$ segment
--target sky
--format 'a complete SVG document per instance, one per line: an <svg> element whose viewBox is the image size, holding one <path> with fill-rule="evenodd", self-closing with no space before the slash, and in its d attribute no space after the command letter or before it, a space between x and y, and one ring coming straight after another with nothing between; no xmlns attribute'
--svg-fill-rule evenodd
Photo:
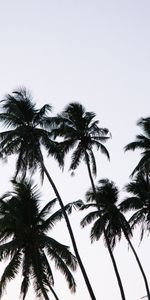
<svg viewBox="0 0 150 300"><path fill-rule="evenodd" d="M129 180L129 176L139 159L139 153L124 152L123 148L128 143L134 140L136 134L140 132L136 124L138 119L149 115L150 84L150 2L146 0L92 0L54 0L19 0L7 1L1 0L0 5L0 96L1 100L6 93L10 93L19 86L24 86L31 90L38 108L47 103L52 105L54 114L60 112L70 102L77 101L83 104L88 111L94 111L101 127L108 127L112 134L112 138L106 145L111 157L110 163L100 152L96 154L98 173L97 180L104 177L114 180L123 196L123 187ZM77 241L78 247L96 296L97 300L121 299L115 276L107 250L103 245L103 241L96 242L91 245L89 238L90 228L80 230L80 221L83 215L75 213L71 217L71 221ZM90 184L84 164L80 166L73 179L68 172L69 157L66 161L66 166L63 174L59 169L57 163L48 158L46 163L65 203L83 198ZM143 281L131 252L123 239L114 251L128 300L139 300L145 293ZM62 275L55 271L56 279L55 288L61 300L90 300L84 281L78 269L75 275L77 283L77 291L75 295L70 294ZM139 230L137 230L133 241L140 257L149 281L150 281L150 267L147 261L149 254L149 237L145 237L141 245L139 247ZM14 172L14 157L5 164L1 163L1 194L11 187L9 182ZM72 248L65 225L62 223L57 226L52 233L61 242L67 244ZM7 293L3 296L4 300L15 299L19 299L19 280L8 284ZM52 199L54 195L45 179L42 189L43 204ZM26 299L36 299L31 288ZM50 299L53 300L53 296L49 295Z"/></svg>

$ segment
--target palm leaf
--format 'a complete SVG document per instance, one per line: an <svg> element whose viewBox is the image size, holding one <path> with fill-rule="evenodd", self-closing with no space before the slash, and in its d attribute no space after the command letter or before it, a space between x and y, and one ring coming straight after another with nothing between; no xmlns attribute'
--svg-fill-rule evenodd
<svg viewBox="0 0 150 300"><path fill-rule="evenodd" d="M39 109L35 115L34 119L34 123L35 125L39 125L43 127L43 125L46 123L44 122L47 115L47 112L52 111L52 106L48 104L46 104L40 109Z"/></svg>
<svg viewBox="0 0 150 300"><path fill-rule="evenodd" d="M95 176L96 176L97 172L96 161L92 150L90 150L89 153L92 167L92 171Z"/></svg>
<svg viewBox="0 0 150 300"><path fill-rule="evenodd" d="M74 271L76 270L77 265L77 261L75 256L69 251L69 247L62 244L58 242L54 239L50 237L46 236L42 236L41 238L42 244L43 242L49 254L49 251L53 251L58 255L59 255L61 259L65 261L66 265Z"/></svg>
<svg viewBox="0 0 150 300"><path fill-rule="evenodd" d="M70 290L74 293L76 290L76 284L74 279L71 273L66 264L62 259L52 248L48 247L47 248L48 253L51 258L51 259L55 261L55 265L57 269L58 269L62 272L66 279Z"/></svg>
<svg viewBox="0 0 150 300"><path fill-rule="evenodd" d="M140 209L143 205L143 201L137 197L136 197L132 196L134 197L129 197L125 199L121 202L119 206L121 211L126 212L129 210L135 210Z"/></svg>
<svg viewBox="0 0 150 300"><path fill-rule="evenodd" d="M80 223L81 227L84 227L88 225L93 221L99 217L99 212L98 211L94 211L89 213L82 219L82 221ZM89 206L88 204L87 209Z"/></svg>
<svg viewBox="0 0 150 300"><path fill-rule="evenodd" d="M41 219L45 218L46 215L47 217L47 215L56 203L57 202L57 198L54 198L54 199L48 202L43 208L38 215L38 217L37 221L39 221Z"/></svg>
<svg viewBox="0 0 150 300"><path fill-rule="evenodd" d="M141 118L137 123L138 126L142 127L142 128L147 136L150 136L150 117L146 117L148 118Z"/></svg>
<svg viewBox="0 0 150 300"><path fill-rule="evenodd" d="M90 236L92 244L96 239L96 241L99 240L99 239L103 233L104 232L104 228L106 224L106 220L103 219L105 218L100 218L95 221L93 227L92 225Z"/></svg>
<svg viewBox="0 0 150 300"><path fill-rule="evenodd" d="M16 251L11 260L5 269L1 277L0 282L0 298L2 295L4 290L5 290L7 282L15 278L15 277L18 272L19 266L20 268L21 260L21 253L19 249L18 251Z"/></svg>
<svg viewBox="0 0 150 300"><path fill-rule="evenodd" d="M18 243L16 239L13 240L4 244L0 245L0 260L1 260L5 259L14 254L14 252L15 252L18 245Z"/></svg>
<svg viewBox="0 0 150 300"><path fill-rule="evenodd" d="M76 170L76 169L78 166L81 160L84 156L84 152L85 152L83 148L82 150L81 144L79 144L75 151L73 153L71 159L72 157L72 161L70 167L69 171L70 170Z"/></svg>
<svg viewBox="0 0 150 300"><path fill-rule="evenodd" d="M150 151L145 151L143 154L143 156L136 167L135 168L131 174L131 177L136 173L145 169L146 169L146 165L150 165Z"/></svg>

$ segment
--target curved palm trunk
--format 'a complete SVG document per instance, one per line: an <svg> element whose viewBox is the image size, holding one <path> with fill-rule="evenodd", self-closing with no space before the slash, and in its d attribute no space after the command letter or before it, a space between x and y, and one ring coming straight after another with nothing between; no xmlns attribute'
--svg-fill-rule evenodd
<svg viewBox="0 0 150 300"><path fill-rule="evenodd" d="M58 200L64 216L67 226L69 232L73 247L75 254L77 259L83 276L87 287L91 298L92 300L96 300L96 298L95 296L91 285L86 272L80 256L78 250L75 239L71 226L68 216L65 210L64 205L57 189L52 179L43 162L43 160L40 161L44 172L53 189Z"/></svg>
<svg viewBox="0 0 150 300"><path fill-rule="evenodd" d="M144 281L147 294L148 299L150 300L150 292L147 279L143 268L141 263L135 250L128 236L127 235L124 231L123 229L123 231L128 242L131 248L137 262L143 277Z"/></svg>
<svg viewBox="0 0 150 300"><path fill-rule="evenodd" d="M60 300L59 299L57 295L52 287L53 286L49 286L50 289L56 300Z"/></svg>
<svg viewBox="0 0 150 300"><path fill-rule="evenodd" d="M108 238L106 232L105 227L104 230L104 234L107 246L112 262L114 268L118 283L119 286L122 299L122 300L126 300L126 299L122 283L121 279L117 266L112 250L110 246ZM89 161L88 156L87 158L87 153L85 153L87 168L88 168L88 172L90 179L93 191L95 198L99 213L100 218L101 216L101 211L99 207L99 205L97 201L96 190L93 179L91 172Z"/></svg>

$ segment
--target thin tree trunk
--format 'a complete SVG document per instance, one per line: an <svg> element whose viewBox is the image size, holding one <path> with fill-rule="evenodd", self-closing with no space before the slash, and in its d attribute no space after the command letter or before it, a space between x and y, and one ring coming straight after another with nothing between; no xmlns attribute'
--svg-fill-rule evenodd
<svg viewBox="0 0 150 300"><path fill-rule="evenodd" d="M117 266L112 250L110 246L108 238L106 233L105 226L103 230L107 246L112 262L114 268L118 283L119 286L122 299L122 300L126 300L126 299L122 283L121 279ZM101 217L101 212L98 201L97 200L96 190L93 179L91 172L89 161L87 153L85 153L87 168L88 168L88 172L90 179L92 187L96 202L99 213L100 219Z"/></svg>
<svg viewBox="0 0 150 300"><path fill-rule="evenodd" d="M40 161L44 172L53 189L58 200L64 216L67 226L69 232L73 247L75 254L77 259L83 276L88 290L91 298L92 300L96 300L96 298L95 296L91 285L86 272L80 256L78 250L74 236L69 219L64 207L64 205L57 189L52 179L43 162L43 160Z"/></svg>
<svg viewBox="0 0 150 300"><path fill-rule="evenodd" d="M145 178L147 186L149 186L149 176L150 172L149 171L149 167L147 166L145 166Z"/></svg>
<svg viewBox="0 0 150 300"><path fill-rule="evenodd" d="M49 300L49 298L44 288L42 289L41 287L42 293L43 295L45 300Z"/></svg>
<svg viewBox="0 0 150 300"><path fill-rule="evenodd" d="M146 290L148 299L150 300L150 292L147 279L143 268L141 263L135 250L129 238L125 232L124 233L126 238L130 246L135 257L141 272L144 280Z"/></svg>
<svg viewBox="0 0 150 300"><path fill-rule="evenodd" d="M52 287L53 286L49 286L50 289L56 300L60 300L59 299L57 295Z"/></svg>

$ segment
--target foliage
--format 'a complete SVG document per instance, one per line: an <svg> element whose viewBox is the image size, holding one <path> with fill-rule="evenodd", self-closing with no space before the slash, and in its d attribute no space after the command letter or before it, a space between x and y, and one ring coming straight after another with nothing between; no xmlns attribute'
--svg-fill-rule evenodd
<svg viewBox="0 0 150 300"><path fill-rule="evenodd" d="M141 118L137 123L137 125L141 127L144 133L145 134L142 134L136 135L136 139L135 141L130 143L125 147L125 151L131 150L133 151L137 149L139 149L143 151L141 154L142 158L140 160L138 164L133 171L131 175L133 176L136 173L140 171L145 171L148 173L150 173L150 117L146 117L148 118Z"/></svg>
<svg viewBox="0 0 150 300"><path fill-rule="evenodd" d="M99 122L98 120L95 120L95 113L86 111L84 107L79 103L75 102L69 104L64 110L64 111L55 118L55 124L54 128L52 132L54 138L60 137L64 139L59 143L61 151L65 154L74 148L75 148L72 154L72 159L70 167L70 170L75 171L82 159L83 159L86 163L87 159L91 162L93 174L96 175L97 171L96 167L96 163L93 150L93 147L105 154L109 160L109 154L106 148L103 144L105 142L110 138L109 130L106 128L101 128L98 126Z"/></svg>
<svg viewBox="0 0 150 300"><path fill-rule="evenodd" d="M77 262L75 256L70 251L68 247L60 243L53 238L47 235L47 232L52 229L56 222L60 220L60 210L52 214L51 210L58 199L52 199L41 211L39 207L40 201L40 196L36 186L27 180L22 180L20 181L13 181L14 190L5 194L0 200L0 260L8 259L9 257L10 260L2 275L0 282L0 297L2 294L8 281L16 277L16 276L21 268L23 278L21 286L21 291L22 299L25 298L31 279L33 280L34 288L37 298L48 292L54 283L54 279L51 267L48 258L54 262L57 269L63 273L67 281L69 287L72 292L75 292L76 286L75 282L70 270L76 271ZM51 216L47 217L50 212Z"/></svg>
<svg viewBox="0 0 150 300"><path fill-rule="evenodd" d="M7 94L1 102L2 108L3 113L0 113L0 121L8 130L0 133L0 148L1 158L4 159L13 154L17 155L15 179L19 172L24 179L28 168L33 173L38 167L41 173L42 179L44 175L42 167L40 162L43 161L42 146L58 161L60 165L63 165L63 158L58 149L58 144L50 139L50 133L46 128L47 120L49 120L49 127L53 123L52 118L48 117L48 112L51 111L51 106L47 104L38 110L33 102L31 94L24 88L20 88L11 94Z"/></svg>
<svg viewBox="0 0 150 300"><path fill-rule="evenodd" d="M86 200L88 204L86 204L80 208L83 209L94 208L95 210L89 213L83 218L81 222L81 226L84 227L89 224L94 223L92 226L90 236L92 242L99 239L104 233L104 227L111 248L115 248L114 247L117 241L117 239L120 240L123 232L126 236L131 237L131 230L129 225L123 214L121 212L117 204L119 191L115 184L111 181L106 179L99 180L96 190L97 203L95 203L95 196L91 188L86 194ZM98 204L101 213L101 217L100 217L98 208ZM105 243L107 246L106 240ZM104 237L105 239L105 234Z"/></svg>
<svg viewBox="0 0 150 300"><path fill-rule="evenodd" d="M143 172L139 172L132 181L125 186L125 189L130 195L125 198L120 205L120 209L125 212L129 211L133 211L134 212L129 221L133 229L137 224L141 224L141 240L143 237L144 232L146 229L149 233L150 227L150 176L149 176Z"/></svg>

